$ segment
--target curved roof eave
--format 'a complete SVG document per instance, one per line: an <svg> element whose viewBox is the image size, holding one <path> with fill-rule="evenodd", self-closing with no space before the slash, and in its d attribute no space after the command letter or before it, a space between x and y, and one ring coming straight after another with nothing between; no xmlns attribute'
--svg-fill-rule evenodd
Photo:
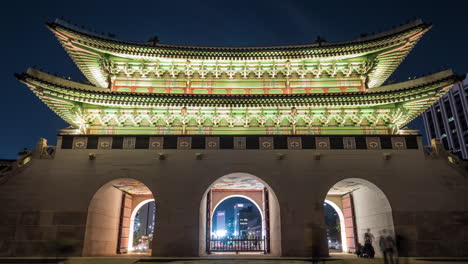
<svg viewBox="0 0 468 264"><path fill-rule="evenodd" d="M120 40L87 30L60 19L56 19L54 22L46 23L47 27L53 31L55 31L60 28L73 32L81 36L86 37L113 44L126 45L133 47L155 49L157 48L183 50L198 50L221 51L251 51L255 52L260 51L264 51L306 49L323 49L329 47L339 48L339 47L365 43L383 39L398 34L408 31L415 28L429 29L432 25L424 23L421 19L417 19L385 31L374 34L367 35L359 38L347 41L314 43L306 44L300 44L264 46L199 46L187 45L167 44L157 43L156 45L142 42L136 42Z"/></svg>
<svg viewBox="0 0 468 264"><path fill-rule="evenodd" d="M34 79L41 83L51 85L75 93L93 94L107 96L126 96L134 98L185 98L191 100L204 100L215 99L220 101L225 100L259 99L279 101L295 98L330 98L334 97L338 98L342 98L366 96L371 96L375 97L410 91L436 83L440 83L446 81L450 83L455 83L459 78L453 74L451 69L446 70L412 80L390 85L383 86L363 92L334 93L310 94L283 94L271 95L267 94L249 95L214 95L192 94L153 94L122 92L114 92L107 89L80 83L68 80L48 74L30 67L26 73L15 75L19 80L28 82L25 79Z"/></svg>

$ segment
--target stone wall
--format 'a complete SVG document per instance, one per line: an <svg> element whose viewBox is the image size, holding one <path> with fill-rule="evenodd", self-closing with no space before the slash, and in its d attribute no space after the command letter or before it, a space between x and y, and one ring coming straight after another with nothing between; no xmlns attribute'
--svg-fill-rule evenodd
<svg viewBox="0 0 468 264"><path fill-rule="evenodd" d="M65 245L60 247L71 255L83 254L83 244L90 201L100 187L117 178L134 178L145 184L152 192L156 199L158 211L153 256L198 256L201 252L202 217L200 206L209 187L219 178L230 173L239 172L254 175L269 186L277 198L278 206L275 213L281 217L271 223L272 228L281 228L275 239L281 243L279 253L283 256L307 256L313 253L308 242L312 236L312 246L321 256L328 253L324 231L323 202L329 189L336 183L347 178L359 178L367 180L381 189L391 204L396 235L406 238L406 251L402 251L411 256L466 256L467 210L468 178L451 168L445 160L426 159L421 149L396 149L374 150L367 149L295 150L280 150L283 155L279 160L277 150L202 150L98 149L91 151L95 154L96 160L89 160L90 149L62 149L58 148L54 159L33 159L30 167L0 186L0 202L4 205L0 211L2 224L0 228L0 255L54 256L61 254L57 246L61 240ZM165 152L166 160L158 159L158 152ZM203 152L202 158L195 155Z"/></svg>

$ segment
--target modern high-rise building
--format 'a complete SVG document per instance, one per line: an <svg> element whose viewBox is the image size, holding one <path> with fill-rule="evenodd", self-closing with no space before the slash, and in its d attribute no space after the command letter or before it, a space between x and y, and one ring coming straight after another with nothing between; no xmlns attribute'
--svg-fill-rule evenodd
<svg viewBox="0 0 468 264"><path fill-rule="evenodd" d="M455 85L441 98L426 111L423 113L423 117L427 139L430 140L436 138L440 139L442 144L446 150L450 151L455 154L464 159L468 159L468 78L465 78L465 80Z"/></svg>
<svg viewBox="0 0 468 264"><path fill-rule="evenodd" d="M217 220L216 225L216 231L225 231L226 229L226 212L224 211L217 211L216 220Z"/></svg>
<svg viewBox="0 0 468 264"><path fill-rule="evenodd" d="M240 211L245 208L245 204L241 203L239 203L234 205L234 236L240 236Z"/></svg>

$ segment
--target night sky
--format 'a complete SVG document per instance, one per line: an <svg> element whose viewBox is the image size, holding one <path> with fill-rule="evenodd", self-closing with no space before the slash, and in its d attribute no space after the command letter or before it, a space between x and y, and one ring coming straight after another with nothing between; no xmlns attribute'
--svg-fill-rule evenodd
<svg viewBox="0 0 468 264"><path fill-rule="evenodd" d="M98 32L115 34L118 39L146 42L151 36L158 35L160 43L227 46L280 45L310 43L319 35L331 42L350 40L358 37L363 33L375 33L401 24L415 18L421 18L426 22L434 25L390 79L403 80L449 68L461 75L467 72L467 45L468 41L466 13L468 1L316 1L312 0L224 1L220 0L190 1L61 1L3 1L0 10L0 20L3 27L1 44L3 61L0 72L2 81L0 111L1 133L0 158L16 158L17 153L25 147L32 148L40 137L46 138L50 145L55 145L57 130L66 127L66 123L45 106L29 89L14 78L13 73L22 73L32 66L62 76L69 76L75 80L84 80L83 76L52 34L43 24L60 17ZM422 121L412 123L413 128L422 129Z"/></svg>
<svg viewBox="0 0 468 264"><path fill-rule="evenodd" d="M220 211L225 211L225 221L226 227L229 220L230 219L234 219L234 207L235 205L240 203L244 204L245 209L246 208L250 205L257 214L259 218L260 217L261 217L260 213L256 206L249 200L245 198L239 197L232 197L227 199L222 202L216 207L213 215L213 219L212 232L216 232L217 228L217 212ZM233 234L228 234L229 237ZM253 219L248 219L251 220Z"/></svg>

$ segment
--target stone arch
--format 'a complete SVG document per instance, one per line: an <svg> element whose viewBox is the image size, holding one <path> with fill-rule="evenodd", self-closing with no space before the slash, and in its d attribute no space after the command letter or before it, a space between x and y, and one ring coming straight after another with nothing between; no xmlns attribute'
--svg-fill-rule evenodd
<svg viewBox="0 0 468 264"><path fill-rule="evenodd" d="M206 216L207 212L207 195L208 193L216 183L220 181L224 178L232 176L236 176L243 177L255 180L264 185L267 189L269 193L270 223L270 255L275 256L281 256L281 228L280 209L279 202L277 196L272 188L262 179L256 176L249 173L239 172L232 173L226 174L218 178L209 185L203 195L200 204L199 233L199 255L203 256L207 256L206 249L206 236L207 232L206 227L207 220Z"/></svg>
<svg viewBox="0 0 468 264"><path fill-rule="evenodd" d="M364 234L369 228L374 237L373 246L378 257L380 254L378 240L380 232L385 230L395 236L394 228L392 208L386 194L375 184L368 180L360 178L346 178L336 182L329 188L324 200L330 195L340 196L342 203L342 210L345 224L346 236L346 244L350 253L354 252L355 247L357 242L364 245Z"/></svg>
<svg viewBox="0 0 468 264"><path fill-rule="evenodd" d="M153 194L146 184L137 179L133 178L124 177L110 180L101 186L93 195L88 204L87 216L82 256L111 256L120 253L127 253L130 218L132 211L135 207L132 204L133 197L139 197L136 201L146 196L154 200Z"/></svg>

